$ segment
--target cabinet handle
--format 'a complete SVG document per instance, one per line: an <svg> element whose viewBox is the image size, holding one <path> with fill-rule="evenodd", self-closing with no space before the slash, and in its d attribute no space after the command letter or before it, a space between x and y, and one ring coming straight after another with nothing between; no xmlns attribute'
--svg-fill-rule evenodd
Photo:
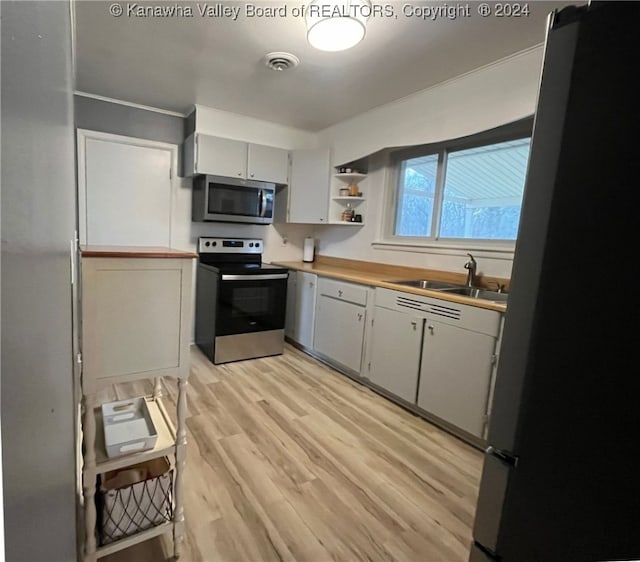
<svg viewBox="0 0 640 562"><path fill-rule="evenodd" d="M309 282L309 287L312 288L313 288L314 284L313 286L313 282Z"/></svg>
<svg viewBox="0 0 640 562"><path fill-rule="evenodd" d="M338 296L341 297L343 296L343 291L341 290L338 291Z"/></svg>
<svg viewBox="0 0 640 562"><path fill-rule="evenodd" d="M428 325L428 329L432 335L434 332L434 326L432 325Z"/></svg>
<svg viewBox="0 0 640 562"><path fill-rule="evenodd" d="M324 219L323 218L319 218L320 221L322 222Z"/></svg>
<svg viewBox="0 0 640 562"><path fill-rule="evenodd" d="M418 330L417 329L417 320L416 322L415 320L411 322L411 324L413 328L414 331Z"/></svg>
<svg viewBox="0 0 640 562"><path fill-rule="evenodd" d="M252 174L251 172L250 177L253 178L254 176L253 172Z"/></svg>
<svg viewBox="0 0 640 562"><path fill-rule="evenodd" d="M238 172L237 176L238 174L238 176L242 176L242 172Z"/></svg>
<svg viewBox="0 0 640 562"><path fill-rule="evenodd" d="M362 321L363 315L362 313L358 313L357 318L358 316L358 320L359 322Z"/></svg>

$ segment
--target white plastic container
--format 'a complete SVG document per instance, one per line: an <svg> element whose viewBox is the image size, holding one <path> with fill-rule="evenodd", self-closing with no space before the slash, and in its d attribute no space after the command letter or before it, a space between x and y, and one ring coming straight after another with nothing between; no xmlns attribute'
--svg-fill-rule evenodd
<svg viewBox="0 0 640 562"><path fill-rule="evenodd" d="M145 398L141 397L131 399L102 404L102 412L106 452L108 457L112 458L153 448L158 438L157 431L151 418Z"/></svg>
<svg viewBox="0 0 640 562"><path fill-rule="evenodd" d="M315 246L315 239L312 237L307 237L304 239L303 254L303 262L314 262Z"/></svg>

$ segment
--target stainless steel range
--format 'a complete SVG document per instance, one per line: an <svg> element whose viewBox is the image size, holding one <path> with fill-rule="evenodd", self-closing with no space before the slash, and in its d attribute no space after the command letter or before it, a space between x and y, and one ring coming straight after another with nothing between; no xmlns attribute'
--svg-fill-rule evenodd
<svg viewBox="0 0 640 562"><path fill-rule="evenodd" d="M209 359L217 364L279 354L283 353L288 269L262 263L263 243L261 239L233 239L201 237L198 244L199 261L197 271L196 302L196 342Z"/></svg>

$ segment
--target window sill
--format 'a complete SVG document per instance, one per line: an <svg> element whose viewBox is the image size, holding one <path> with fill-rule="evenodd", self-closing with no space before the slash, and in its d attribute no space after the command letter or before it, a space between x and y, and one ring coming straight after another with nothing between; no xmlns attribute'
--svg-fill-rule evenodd
<svg viewBox="0 0 640 562"><path fill-rule="evenodd" d="M408 252L448 255L465 256L469 252L473 252L476 257L506 260L512 261L514 256L515 244L507 244L501 243L489 244L481 241L427 242L419 240L407 240L386 239L372 241L372 248L380 250L388 250Z"/></svg>

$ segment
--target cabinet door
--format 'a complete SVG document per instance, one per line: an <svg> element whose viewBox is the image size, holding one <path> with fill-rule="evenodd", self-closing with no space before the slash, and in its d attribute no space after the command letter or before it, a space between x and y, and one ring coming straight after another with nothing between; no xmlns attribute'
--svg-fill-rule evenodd
<svg viewBox="0 0 640 562"><path fill-rule="evenodd" d="M298 276L296 271L290 271L289 274L287 286L287 297L285 327L285 336L295 341L297 341L295 334L295 326L296 310L297 280Z"/></svg>
<svg viewBox="0 0 640 562"><path fill-rule="evenodd" d="M316 320L314 346L315 350L328 358L358 374L361 370L361 365L366 309L360 306L328 297L324 295L319 295L316 313Z"/></svg>
<svg viewBox="0 0 640 562"><path fill-rule="evenodd" d="M295 341L307 348L312 349L314 340L314 332L316 305L317 277L315 274L304 272L298 272L298 276L296 290L296 303L297 307L295 321Z"/></svg>
<svg viewBox="0 0 640 562"><path fill-rule="evenodd" d="M420 365L420 356L425 319L408 314L375 306L372 345L368 375L371 382L385 389L408 402L415 403L418 385L418 380Z"/></svg>
<svg viewBox="0 0 640 562"><path fill-rule="evenodd" d="M198 174L209 174L228 177L246 178L247 162L247 143L239 141L217 137L201 134L196 134L196 154L195 169Z"/></svg>
<svg viewBox="0 0 640 562"><path fill-rule="evenodd" d="M289 151L282 149L268 146L253 144L248 144L248 158L247 175L248 179L252 179L282 184L288 184Z"/></svg>
<svg viewBox="0 0 640 562"><path fill-rule="evenodd" d="M486 414L493 355L496 341L494 337L444 324L428 319L426 325L423 347L422 360L418 398L418 406L429 412L475 436L482 437Z"/></svg>
<svg viewBox="0 0 640 562"><path fill-rule="evenodd" d="M163 148L126 144L117 140L84 137L84 159L79 160L79 201L80 239L83 244L106 245L169 246L171 239L172 207L171 152Z"/></svg>
<svg viewBox="0 0 640 562"><path fill-rule="evenodd" d="M133 258L82 258L82 300L83 390L87 394L95 392L98 379L110 379L114 382L169 375L185 377L189 374L191 327L192 259Z"/></svg>
<svg viewBox="0 0 640 562"><path fill-rule="evenodd" d="M289 185L289 194L287 222L300 223L323 224L327 223L330 179L330 156L329 149L313 149L311 150L294 150L291 154L291 171Z"/></svg>

